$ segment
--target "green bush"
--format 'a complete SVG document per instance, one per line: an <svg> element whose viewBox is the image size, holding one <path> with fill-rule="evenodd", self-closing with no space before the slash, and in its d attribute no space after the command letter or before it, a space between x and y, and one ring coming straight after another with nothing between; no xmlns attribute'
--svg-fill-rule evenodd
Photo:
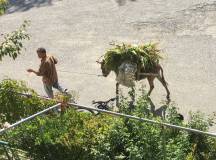
<svg viewBox="0 0 216 160"><path fill-rule="evenodd" d="M55 160L59 159L66 160L102 160L144 160L157 160L161 159L174 160L216 160L216 139L210 137L169 128L154 124L141 122L125 118L113 117L109 115L100 114L96 116L92 114L83 112L77 112L73 107L64 111L64 114L48 114L26 123L15 129L13 129L6 134L0 137L2 140L9 141L15 147L27 151L31 159L46 160ZM12 122L22 117L29 115L55 103L53 102L46 102L41 100L36 97L27 98L16 94L8 94L14 91L35 94L35 92L28 88L21 82L10 80L4 80L0 85L4 92L0 94L1 107L4 103L4 110L0 110L5 116L4 120ZM144 94L139 97L136 101L135 105L132 109L125 97L121 101L119 111L125 113L162 122L162 121L187 127L191 127L207 131L212 124L214 118L206 118L202 113L191 113L191 119L187 122L183 122L178 119L178 110L173 104L169 105L165 119L159 117L155 117L150 110L151 104L150 99ZM27 107L35 106L31 108Z"/></svg>
<svg viewBox="0 0 216 160"><path fill-rule="evenodd" d="M0 84L0 105L1 121L3 122L8 121L6 122L12 123L16 122L16 121L31 115L45 108L54 104L54 102L50 101L46 101L41 99L37 96L36 92L31 89L29 89L23 81L19 81L8 79L4 79ZM25 96L20 93L30 94L33 96L27 97Z"/></svg>
<svg viewBox="0 0 216 160"><path fill-rule="evenodd" d="M76 112L74 109L70 109L62 115L50 115L43 117L37 119L30 123L23 125L7 134L7 139L9 139L12 144L20 149L28 151L33 159L50 159L54 160L65 159L93 159L90 153L90 149L97 141L97 135L105 135L107 131L111 128L110 124L112 123L113 119L109 117L102 115L97 117L93 117L89 114Z"/></svg>

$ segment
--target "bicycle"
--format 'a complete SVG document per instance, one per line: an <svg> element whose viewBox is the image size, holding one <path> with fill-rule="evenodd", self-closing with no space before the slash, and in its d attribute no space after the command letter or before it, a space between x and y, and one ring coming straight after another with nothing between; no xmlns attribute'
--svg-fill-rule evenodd
<svg viewBox="0 0 216 160"><path fill-rule="evenodd" d="M115 101L116 99L117 98L112 98L106 101L94 101L93 99L92 103L94 106L94 108L98 109L107 110L111 110L111 108L109 104L111 102ZM89 109L87 109L77 108L77 111L80 112L88 112L94 115L98 115L100 112Z"/></svg>
<svg viewBox="0 0 216 160"><path fill-rule="evenodd" d="M111 108L109 104L110 103L116 100L116 98L112 98L106 101L92 101L92 104L94 104L95 108L105 110L110 110Z"/></svg>

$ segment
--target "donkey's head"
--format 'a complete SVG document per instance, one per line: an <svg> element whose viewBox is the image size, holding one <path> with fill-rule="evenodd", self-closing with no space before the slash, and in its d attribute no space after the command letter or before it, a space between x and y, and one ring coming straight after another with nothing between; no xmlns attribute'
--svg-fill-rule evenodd
<svg viewBox="0 0 216 160"><path fill-rule="evenodd" d="M111 71L107 66L105 63L105 60L100 61L102 62L98 61L95 61L101 65L101 67L102 73L104 77L107 77Z"/></svg>

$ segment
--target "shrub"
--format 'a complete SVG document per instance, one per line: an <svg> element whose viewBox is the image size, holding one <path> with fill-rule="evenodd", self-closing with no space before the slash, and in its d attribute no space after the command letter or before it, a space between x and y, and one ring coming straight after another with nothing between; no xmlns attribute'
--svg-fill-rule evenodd
<svg viewBox="0 0 216 160"><path fill-rule="evenodd" d="M0 84L0 110L1 116L0 118L2 122L8 121L6 122L12 123L16 122L16 121L31 115L45 108L54 104L54 102L50 101L46 101L39 98L37 96L36 92L26 86L25 82L8 79L4 79ZM31 96L27 97L22 94L22 93L29 94L33 95Z"/></svg>
<svg viewBox="0 0 216 160"><path fill-rule="evenodd" d="M12 130L8 133L6 138L10 140L11 144L16 147L29 152L29 156L35 159L50 159L54 160L65 159L79 159L83 160L88 159L92 159L90 152L90 148L98 142L98 138L106 135L106 134L111 128L110 124L112 124L114 120L112 117L108 117L104 115L93 117L89 114L78 112L72 109L66 111L63 115L50 115L43 117L38 118L30 123L25 124L16 129Z"/></svg>
<svg viewBox="0 0 216 160"><path fill-rule="evenodd" d="M216 139L201 135L164 127L160 125L142 122L126 118L112 117L109 115L100 114L96 116L92 114L83 112L77 112L75 109L69 108L62 114L50 114L39 117L36 119L24 124L2 136L1 139L8 141L16 148L24 150L28 152L30 158L39 160L50 159L55 160L60 159L67 160L72 159L83 160L87 159L91 160L118 160L122 159L137 160L143 160L141 159L152 160L164 159L171 160L216 160ZM19 118L36 112L52 104L54 102L45 102L35 97L28 98L15 94L8 94L14 91L35 94L35 92L28 88L21 82L10 80L4 80L0 85L3 91L0 95L1 106L5 103L3 113L6 121L14 121ZM124 113L154 120L160 122L166 122L183 126L196 128L207 132L212 122L213 118L206 118L202 113L191 113L191 120L185 122L178 120L178 109L172 104L168 106L168 113L164 119L154 116L150 110L151 103L149 98L145 95L141 95L136 101L133 108L129 106L126 98L122 99L119 110ZM34 109L27 108L33 104Z"/></svg>

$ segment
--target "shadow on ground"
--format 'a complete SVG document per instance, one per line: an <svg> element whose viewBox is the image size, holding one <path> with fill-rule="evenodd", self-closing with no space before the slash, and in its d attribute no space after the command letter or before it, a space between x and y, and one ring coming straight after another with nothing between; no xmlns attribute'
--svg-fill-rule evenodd
<svg viewBox="0 0 216 160"><path fill-rule="evenodd" d="M113 0L120 6L121 6L125 5L127 1L130 1L135 2L137 0Z"/></svg>
<svg viewBox="0 0 216 160"><path fill-rule="evenodd" d="M152 101L150 97L149 100L151 108L150 109L153 114L153 115L162 117L163 118L164 118L166 114L167 106L170 102L171 101L167 101L167 104L160 106L157 110L155 105Z"/></svg>
<svg viewBox="0 0 216 160"><path fill-rule="evenodd" d="M7 12L9 14L16 12L22 12L30 10L32 8L37 7L41 7L48 6L52 5L52 1L54 0L9 0L9 6Z"/></svg>
<svg viewBox="0 0 216 160"><path fill-rule="evenodd" d="M151 106L150 110L153 114L154 116L158 116L164 119L165 119L166 115L167 108L170 103L170 101L166 101L166 104L161 106L157 109L154 108L156 108L154 104L150 98L149 97L150 106ZM182 121L184 120L184 116L182 114L178 113L176 118Z"/></svg>

